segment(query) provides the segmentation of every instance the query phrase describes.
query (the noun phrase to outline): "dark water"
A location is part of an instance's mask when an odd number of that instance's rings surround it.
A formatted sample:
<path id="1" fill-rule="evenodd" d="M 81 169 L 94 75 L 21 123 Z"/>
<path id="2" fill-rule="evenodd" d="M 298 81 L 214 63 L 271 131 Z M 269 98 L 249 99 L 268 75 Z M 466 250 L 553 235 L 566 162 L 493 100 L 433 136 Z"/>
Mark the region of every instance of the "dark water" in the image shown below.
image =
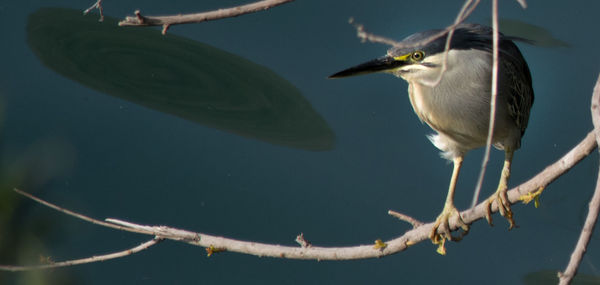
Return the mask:
<path id="1" fill-rule="evenodd" d="M 0 21 L 3 37 L 0 48 L 0 264 L 33 264 L 45 256 L 57 261 L 122 250 L 145 241 L 147 237 L 93 226 L 40 206 L 12 192 L 15 186 L 60 205 L 99 218 L 113 217 L 145 224 L 162 224 L 234 238 L 290 245 L 301 231 L 313 244 L 329 246 L 363 244 L 400 235 L 410 227 L 386 215 L 390 208 L 430 222 L 442 208 L 451 169 L 424 136 L 431 132 L 411 111 L 404 81 L 382 74 L 328 81 L 329 74 L 385 53 L 386 46 L 360 43 L 347 21 L 350 16 L 373 32 L 400 39 L 416 31 L 443 26 L 451 22 L 461 3 L 422 1 L 414 3 L 379 1 L 297 1 L 263 13 L 195 25 L 172 27 L 165 38 L 154 28 L 117 28 L 112 20 L 97 24 L 97 15 L 83 16 L 79 13 L 91 2 L 65 1 L 0 1 Z M 367 284 L 390 283 L 417 284 L 544 284 L 566 265 L 587 211 L 587 202 L 593 190 L 598 163 L 596 153 L 546 189 L 537 210 L 531 205 L 514 207 L 518 229 L 507 232 L 507 223 L 497 216 L 495 228 L 478 221 L 463 242 L 448 244 L 448 256 L 439 256 L 428 241 L 384 259 L 343 262 L 292 261 L 222 253 L 206 259 L 204 249 L 168 241 L 145 252 L 117 260 L 49 271 L 0 274 L 0 284 Z M 589 1 L 561 2 L 530 1 L 527 11 L 508 0 L 499 7 L 508 29 L 538 35 L 539 46 L 519 44 L 532 72 L 536 100 L 522 147 L 515 156 L 511 186 L 525 181 L 566 152 L 590 131 L 589 101 L 600 67 L 595 16 L 599 3 Z M 205 10 L 240 4 L 234 1 L 179 1 L 105 1 L 105 14 L 119 19 L 139 8 L 146 14 L 168 14 Z M 460 177 L 456 202 L 461 210 L 469 205 L 483 151 L 469 153 Z M 593 284 L 600 273 L 600 251 L 595 237 L 580 268 L 583 284 Z M 493 192 L 501 166 L 502 152 L 493 151 L 484 196 Z M 470 20 L 487 24 L 490 7 L 484 2 Z M 522 22 L 536 26 L 519 29 Z"/>

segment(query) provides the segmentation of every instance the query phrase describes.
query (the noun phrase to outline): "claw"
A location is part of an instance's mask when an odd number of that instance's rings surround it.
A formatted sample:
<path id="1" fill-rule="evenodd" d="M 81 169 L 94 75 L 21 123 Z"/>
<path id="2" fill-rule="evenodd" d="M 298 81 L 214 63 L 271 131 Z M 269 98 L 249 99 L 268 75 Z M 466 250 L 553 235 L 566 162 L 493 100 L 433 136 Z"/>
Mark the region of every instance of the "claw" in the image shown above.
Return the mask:
<path id="1" fill-rule="evenodd" d="M 487 221 L 490 226 L 493 226 L 493 223 L 491 215 L 492 214 L 491 209 L 491 202 L 488 201 L 488 203 L 486 207 L 486 215 L 485 217 Z"/>
<path id="2" fill-rule="evenodd" d="M 453 171 L 445 204 L 441 214 L 437 218 L 432 228 L 429 236 L 434 244 L 438 245 L 437 252 L 442 255 L 446 254 L 444 245 L 446 240 L 459 241 L 469 232 L 469 226 L 462 219 L 459 212 L 454 205 L 453 202 L 454 193 L 459 172 L 462 164 L 463 158 L 462 156 L 458 156 L 453 159 L 454 165 Z M 464 230 L 459 236 L 452 236 L 449 221 L 454 216 L 456 216 L 457 225 Z"/>
<path id="3" fill-rule="evenodd" d="M 491 205 L 495 200 L 498 207 L 499 213 L 508 220 L 509 224 L 509 230 L 513 229 L 516 225 L 513 217 L 513 213 L 511 209 L 510 203 L 507 196 L 506 189 L 499 189 L 498 191 L 489 198 L 488 197 L 487 204 L 486 219 L 491 226 L 493 226 L 491 214 Z"/>
<path id="4" fill-rule="evenodd" d="M 469 230 L 469 226 L 463 221 L 461 216 L 457 209 L 452 205 L 446 205 L 441 213 L 436 220 L 432 229 L 429 236 L 433 243 L 439 246 L 438 253 L 445 254 L 444 244 L 446 240 L 456 241 L 460 241 L 463 236 L 467 234 Z M 454 216 L 456 216 L 457 225 L 464 231 L 458 236 L 452 236 L 450 229 L 449 220 Z"/>
<path id="5" fill-rule="evenodd" d="M 503 216 L 508 220 L 509 224 L 509 230 L 516 226 L 515 222 L 513 218 L 513 214 L 507 194 L 507 183 L 510 176 L 510 167 L 514 151 L 510 148 L 505 148 L 505 160 L 498 187 L 495 193 L 491 197 L 487 199 L 486 219 L 491 226 L 493 226 L 491 214 L 492 214 L 491 207 L 492 203 L 495 201 L 497 205 L 499 213 Z"/>

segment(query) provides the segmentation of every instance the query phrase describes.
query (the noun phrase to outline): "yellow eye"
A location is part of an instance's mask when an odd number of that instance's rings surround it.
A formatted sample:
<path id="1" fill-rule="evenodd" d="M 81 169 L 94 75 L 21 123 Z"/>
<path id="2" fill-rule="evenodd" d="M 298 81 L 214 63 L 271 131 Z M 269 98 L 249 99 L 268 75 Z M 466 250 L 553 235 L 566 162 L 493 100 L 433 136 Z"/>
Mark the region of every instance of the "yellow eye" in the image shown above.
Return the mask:
<path id="1" fill-rule="evenodd" d="M 414 61 L 419 61 L 423 60 L 424 56 L 424 52 L 420 51 L 416 51 L 412 53 L 411 58 Z"/>

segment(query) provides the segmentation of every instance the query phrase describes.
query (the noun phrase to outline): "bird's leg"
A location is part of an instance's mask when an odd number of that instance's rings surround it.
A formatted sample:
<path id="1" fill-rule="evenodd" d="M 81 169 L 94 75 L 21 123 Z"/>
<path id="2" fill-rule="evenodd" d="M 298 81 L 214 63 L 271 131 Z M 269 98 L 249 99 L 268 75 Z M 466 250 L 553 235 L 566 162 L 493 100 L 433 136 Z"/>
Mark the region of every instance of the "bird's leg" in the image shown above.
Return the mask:
<path id="1" fill-rule="evenodd" d="M 463 156 L 454 158 L 453 163 L 454 164 L 452 176 L 445 204 L 441 213 L 437 218 L 433 227 L 430 233 L 430 238 L 434 244 L 437 244 L 443 246 L 445 239 L 450 240 L 460 240 L 462 236 L 458 237 L 453 237 L 450 232 L 449 220 L 453 216 L 457 216 L 457 225 L 461 227 L 465 233 L 469 231 L 469 226 L 465 223 L 463 221 L 458 210 L 454 205 L 453 201 L 454 193 L 456 186 L 459 172 L 462 165 Z M 437 233 L 439 229 L 440 233 Z"/>
<path id="2" fill-rule="evenodd" d="M 509 224 L 509 230 L 515 227 L 515 222 L 513 218 L 513 215 L 507 195 L 507 183 L 510 176 L 510 171 L 514 150 L 507 148 L 505 151 L 505 159 L 504 164 L 501 175 L 500 181 L 498 187 L 496 191 L 487 201 L 487 209 L 486 218 L 489 224 L 492 225 L 491 210 L 491 205 L 495 200 L 500 214 L 508 220 Z"/>

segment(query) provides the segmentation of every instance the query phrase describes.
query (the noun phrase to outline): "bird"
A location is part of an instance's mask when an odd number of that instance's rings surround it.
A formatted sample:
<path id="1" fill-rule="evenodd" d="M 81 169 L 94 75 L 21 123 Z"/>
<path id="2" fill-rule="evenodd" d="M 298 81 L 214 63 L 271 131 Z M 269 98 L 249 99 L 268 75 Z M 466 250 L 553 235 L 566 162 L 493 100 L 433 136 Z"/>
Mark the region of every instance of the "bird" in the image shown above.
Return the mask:
<path id="1" fill-rule="evenodd" d="M 493 29 L 487 26 L 471 23 L 461 23 L 455 27 L 446 56 L 445 69 L 444 68 L 444 54 L 447 38 L 450 33 L 446 30 L 430 30 L 413 34 L 402 40 L 400 44 L 389 49 L 386 55 L 349 68 L 333 74 L 328 78 L 339 78 L 378 72 L 389 73 L 408 82 L 408 96 L 414 111 L 421 121 L 430 126 L 436 132 L 427 138 L 441 151 L 441 157 L 453 162 L 453 169 L 447 195 L 442 212 L 437 217 L 429 235 L 433 243 L 443 245 L 444 240 L 459 240 L 463 236 L 457 237 L 452 235 L 449 226 L 450 219 L 455 219 L 457 227 L 461 227 L 465 235 L 471 226 L 464 222 L 454 203 L 454 195 L 459 174 L 465 154 L 469 151 L 486 145 L 489 127 L 492 86 L 493 52 Z M 507 195 L 507 188 L 514 152 L 521 147 L 521 140 L 526 130 L 534 97 L 531 74 L 528 65 L 519 49 L 514 42 L 521 39 L 498 33 L 498 62 L 497 93 L 494 128 L 492 138 L 492 145 L 505 153 L 504 162 L 497 189 L 485 202 L 487 207 L 486 216 L 488 223 L 492 225 L 491 211 L 492 203 L 496 202 L 499 211 L 508 221 L 510 230 L 516 225 Z"/>

